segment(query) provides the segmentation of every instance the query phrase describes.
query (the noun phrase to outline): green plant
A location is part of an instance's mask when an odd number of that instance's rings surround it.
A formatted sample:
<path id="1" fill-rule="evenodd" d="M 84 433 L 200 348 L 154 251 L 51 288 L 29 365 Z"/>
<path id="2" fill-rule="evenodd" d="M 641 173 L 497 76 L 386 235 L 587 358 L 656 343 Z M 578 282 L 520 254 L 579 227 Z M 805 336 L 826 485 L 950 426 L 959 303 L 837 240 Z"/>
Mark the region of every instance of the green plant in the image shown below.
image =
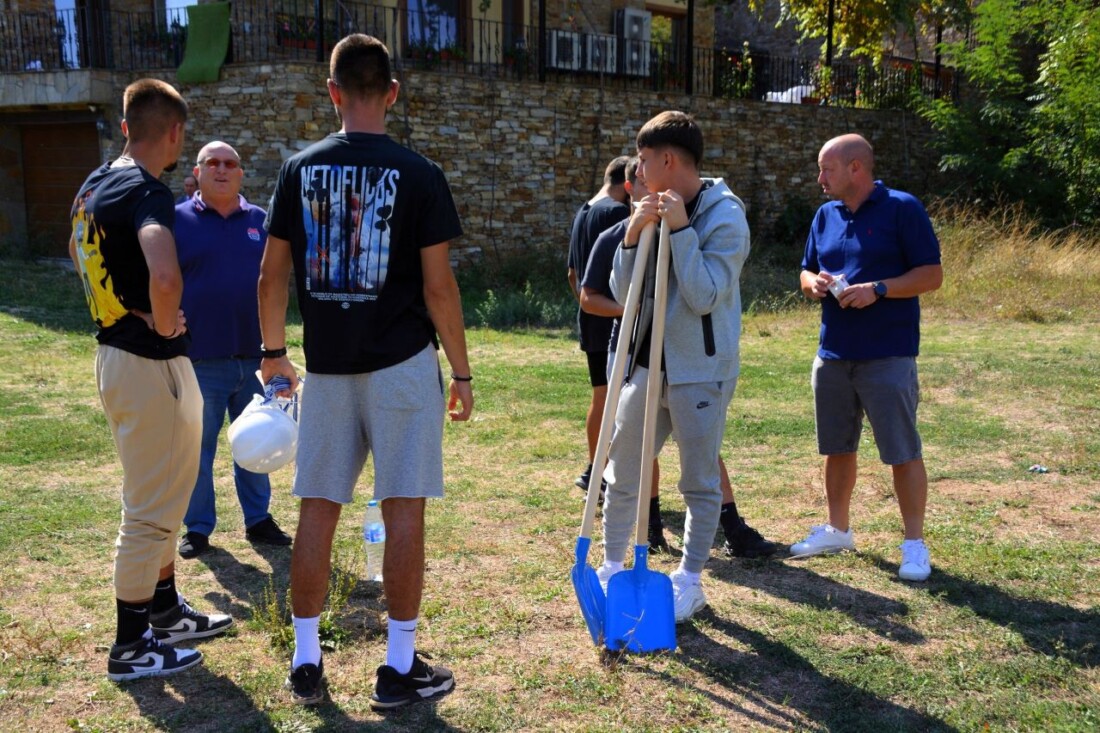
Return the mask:
<path id="1" fill-rule="evenodd" d="M 814 91 L 813 96 L 819 99 L 829 100 L 834 96 L 833 78 L 833 68 L 818 61 L 813 68 L 810 81 Z"/>
<path id="2" fill-rule="evenodd" d="M 325 605 L 320 617 L 319 634 L 322 648 L 329 651 L 338 650 L 350 637 L 350 632 L 342 622 L 350 599 L 359 581 L 361 562 L 361 556 L 354 553 L 347 553 L 336 545 L 333 550 L 329 589 Z M 288 586 L 288 579 L 278 579 L 272 576 L 264 587 L 253 612 L 252 623 L 258 630 L 267 635 L 272 647 L 282 650 L 292 649 L 294 644 L 294 634 L 291 622 L 291 591 Z"/>
<path id="3" fill-rule="evenodd" d="M 744 41 L 740 50 L 735 52 L 724 49 L 719 51 L 718 58 L 720 63 L 718 91 L 721 96 L 737 99 L 750 99 L 755 97 L 755 73 L 752 58 L 750 54 L 748 41 Z"/>
<path id="4" fill-rule="evenodd" d="M 440 60 L 445 61 L 465 61 L 468 56 L 466 49 L 460 45 L 454 44 L 450 44 L 440 48 L 438 52 Z"/>

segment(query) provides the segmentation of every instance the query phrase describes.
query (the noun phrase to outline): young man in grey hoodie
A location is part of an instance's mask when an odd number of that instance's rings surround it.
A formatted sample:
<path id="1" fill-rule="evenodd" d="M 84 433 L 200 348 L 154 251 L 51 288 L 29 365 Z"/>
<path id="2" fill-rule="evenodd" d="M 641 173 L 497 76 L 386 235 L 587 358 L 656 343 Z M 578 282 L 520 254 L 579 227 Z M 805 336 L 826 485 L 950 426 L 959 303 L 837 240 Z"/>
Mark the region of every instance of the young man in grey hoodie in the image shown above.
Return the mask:
<path id="1" fill-rule="evenodd" d="M 718 461 L 728 408 L 739 372 L 739 342 L 741 311 L 739 277 L 750 247 L 744 204 L 720 179 L 701 178 L 698 171 L 703 151 L 703 134 L 694 119 L 681 111 L 665 111 L 648 121 L 636 135 L 639 170 L 651 192 L 633 212 L 615 259 L 611 287 L 620 303 L 625 300 L 642 230 L 650 221 L 670 229 L 671 254 L 662 365 L 649 365 L 649 330 L 653 313 L 654 266 L 649 266 L 637 341 L 621 395 L 606 473 L 607 489 L 603 518 L 605 562 L 597 571 L 604 586 L 614 573 L 621 571 L 630 542 L 639 485 L 646 384 L 650 367 L 662 369 L 661 406 L 657 424 L 656 451 L 671 434 L 679 445 L 681 470 L 679 488 L 687 505 L 683 557 L 679 568 L 670 575 L 673 585 L 676 623 L 686 621 L 707 603 L 699 581 L 717 530 L 722 497 Z"/>

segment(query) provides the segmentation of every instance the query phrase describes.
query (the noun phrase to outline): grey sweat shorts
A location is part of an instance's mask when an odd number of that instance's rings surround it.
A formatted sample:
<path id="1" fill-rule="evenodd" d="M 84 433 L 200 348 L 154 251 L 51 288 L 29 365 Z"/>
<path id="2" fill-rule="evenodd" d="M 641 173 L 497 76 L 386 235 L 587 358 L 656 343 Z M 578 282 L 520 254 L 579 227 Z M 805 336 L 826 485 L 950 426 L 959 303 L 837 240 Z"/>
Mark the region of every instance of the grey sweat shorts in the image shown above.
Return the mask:
<path id="1" fill-rule="evenodd" d="M 889 465 L 899 465 L 922 457 L 922 444 L 916 425 L 916 415 L 919 397 L 916 357 L 897 357 L 869 360 L 826 360 L 816 357 L 812 369 L 811 383 L 814 393 L 816 430 L 819 451 L 823 456 L 856 452 L 859 445 L 864 413 L 870 422 L 881 461 Z"/>
<path id="2" fill-rule="evenodd" d="M 443 493 L 442 440 L 445 404 L 441 371 L 434 347 L 430 346 L 400 364 L 372 372 L 352 375 L 310 374 L 303 384 L 293 495 L 300 498 L 321 498 L 342 504 L 349 504 L 368 455 L 373 455 L 375 474 L 374 499 L 442 497 Z"/>

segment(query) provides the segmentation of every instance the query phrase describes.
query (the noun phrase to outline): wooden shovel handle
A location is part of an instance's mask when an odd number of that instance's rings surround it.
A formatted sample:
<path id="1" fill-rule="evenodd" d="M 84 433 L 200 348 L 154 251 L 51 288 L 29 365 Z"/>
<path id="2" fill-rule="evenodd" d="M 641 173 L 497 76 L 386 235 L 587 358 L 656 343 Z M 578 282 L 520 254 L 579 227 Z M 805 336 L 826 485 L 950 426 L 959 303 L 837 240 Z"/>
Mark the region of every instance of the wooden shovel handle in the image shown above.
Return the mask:
<path id="1" fill-rule="evenodd" d="M 610 441 L 614 430 L 615 418 L 620 397 L 630 341 L 633 336 L 636 315 L 645 285 L 645 272 L 657 225 L 651 223 L 644 228 L 640 237 L 630 283 L 617 337 L 617 342 L 599 436 L 590 474 L 590 483 L 580 533 L 581 537 L 588 538 L 591 534 L 599 497 L 599 489 L 608 455 Z"/>
<path id="2" fill-rule="evenodd" d="M 662 223 L 656 265 L 656 278 L 649 359 L 649 367 L 647 383 L 641 457 L 640 478 L 638 493 L 636 538 L 638 546 L 647 543 L 650 493 L 653 473 L 652 467 L 655 448 L 657 418 L 660 407 L 659 398 L 662 376 L 662 357 L 668 295 L 668 277 L 671 244 L 668 225 Z"/>

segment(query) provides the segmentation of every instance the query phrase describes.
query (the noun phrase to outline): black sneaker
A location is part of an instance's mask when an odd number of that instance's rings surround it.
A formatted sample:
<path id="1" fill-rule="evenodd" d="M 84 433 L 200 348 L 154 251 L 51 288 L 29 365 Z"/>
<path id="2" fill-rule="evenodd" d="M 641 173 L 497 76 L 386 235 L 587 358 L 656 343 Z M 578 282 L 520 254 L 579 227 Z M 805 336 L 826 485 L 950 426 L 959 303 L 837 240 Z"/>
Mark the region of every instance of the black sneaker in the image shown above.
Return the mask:
<path id="1" fill-rule="evenodd" d="M 293 541 L 292 537 L 281 529 L 271 516 L 246 529 L 246 538 L 251 542 L 279 546 L 290 546 Z"/>
<path id="2" fill-rule="evenodd" d="M 591 476 L 592 464 L 589 464 L 582 474 L 575 479 L 574 484 L 583 491 L 587 492 Z"/>
<path id="3" fill-rule="evenodd" d="M 739 522 L 734 531 L 725 533 L 726 538 L 723 549 L 727 557 L 754 558 L 768 557 L 776 552 L 780 544 L 766 540 L 760 533 L 745 523 L 744 518 L 739 518 Z"/>
<path id="4" fill-rule="evenodd" d="M 669 545 L 664 535 L 664 530 L 663 525 L 650 524 L 648 530 L 648 535 L 649 553 L 669 553 L 670 549 Z"/>
<path id="5" fill-rule="evenodd" d="M 295 704 L 310 705 L 322 702 L 324 698 L 323 684 L 324 682 L 323 657 L 317 665 L 311 663 L 303 664 L 291 670 L 285 682 L 285 687 L 290 691 L 292 700 Z"/>
<path id="6" fill-rule="evenodd" d="M 189 531 L 180 539 L 178 549 L 180 556 L 185 559 L 189 559 L 194 558 L 206 552 L 209 548 L 209 539 L 207 535 L 197 532 Z"/>
<path id="7" fill-rule="evenodd" d="M 376 711 L 385 711 L 426 700 L 434 699 L 448 694 L 454 687 L 454 678 L 450 670 L 440 666 L 434 667 L 421 660 L 421 653 L 417 652 L 414 656 L 413 665 L 407 674 L 399 674 L 393 667 L 385 665 L 378 667 L 376 689 L 371 698 L 371 708 Z"/>
<path id="8" fill-rule="evenodd" d="M 202 653 L 196 650 L 178 649 L 167 646 L 153 636 L 148 636 L 131 643 L 123 645 L 113 645 L 109 652 L 107 675 L 110 680 L 117 681 L 131 680 L 148 677 L 164 676 L 183 671 L 200 663 L 203 657 Z"/>
<path id="9" fill-rule="evenodd" d="M 233 624 L 233 618 L 224 614 L 202 614 L 191 608 L 181 594 L 178 604 L 167 611 L 150 616 L 150 624 L 154 635 L 161 643 L 172 644 L 183 640 L 205 638 L 222 633 Z"/>

